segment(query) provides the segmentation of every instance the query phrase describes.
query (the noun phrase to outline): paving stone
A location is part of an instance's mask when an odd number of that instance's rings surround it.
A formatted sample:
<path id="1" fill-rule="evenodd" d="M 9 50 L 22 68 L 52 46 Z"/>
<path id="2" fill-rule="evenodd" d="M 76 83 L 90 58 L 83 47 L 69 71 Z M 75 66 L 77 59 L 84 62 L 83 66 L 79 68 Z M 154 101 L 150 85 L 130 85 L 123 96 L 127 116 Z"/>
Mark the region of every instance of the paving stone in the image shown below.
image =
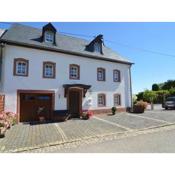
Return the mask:
<path id="1" fill-rule="evenodd" d="M 159 126 L 163 124 L 160 122 L 155 121 L 147 119 L 145 119 L 133 116 L 127 115 L 124 113 L 125 114 L 121 114 L 113 116 L 110 116 L 102 117 L 107 120 L 118 124 L 132 129 L 142 129 L 155 126 Z"/>
<path id="2" fill-rule="evenodd" d="M 166 110 L 158 111 L 157 111 L 153 110 L 155 111 L 145 111 L 145 113 L 139 115 L 144 116 L 145 116 L 149 118 L 164 120 L 165 121 L 175 123 L 175 112 L 174 110 L 164 111 Z"/>
<path id="3" fill-rule="evenodd" d="M 13 127 L 6 132 L 6 137 L 0 140 L 0 152 L 7 152 L 16 150 L 20 150 L 24 148 L 39 147 L 45 146 L 50 144 L 66 143 L 67 147 L 74 145 L 74 143 L 68 143 L 72 141 L 76 141 L 75 145 L 82 140 L 86 143 L 90 137 L 95 140 L 103 135 L 112 134 L 123 133 L 127 132 L 126 128 L 137 130 L 135 131 L 142 129 L 150 127 L 162 126 L 164 123 L 144 118 L 137 116 L 130 116 L 126 113 L 118 113 L 114 116 L 108 115 L 103 115 L 100 117 L 104 120 L 99 120 L 96 118 L 92 118 L 89 120 L 72 119 L 65 122 L 57 123 L 33 124 L 35 125 L 27 124 L 19 124 Z M 172 112 L 164 112 L 160 111 L 152 112 L 146 111 L 143 115 L 149 118 L 155 118 L 168 121 L 175 121 L 175 114 Z M 65 146 L 65 144 L 60 144 L 60 148 Z"/>

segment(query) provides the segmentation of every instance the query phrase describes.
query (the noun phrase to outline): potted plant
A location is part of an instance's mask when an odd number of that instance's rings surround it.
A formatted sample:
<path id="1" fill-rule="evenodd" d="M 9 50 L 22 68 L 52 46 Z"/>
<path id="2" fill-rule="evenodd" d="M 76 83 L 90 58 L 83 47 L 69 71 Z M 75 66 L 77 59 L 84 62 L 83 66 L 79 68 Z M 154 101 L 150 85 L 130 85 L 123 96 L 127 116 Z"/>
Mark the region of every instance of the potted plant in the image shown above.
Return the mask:
<path id="1" fill-rule="evenodd" d="M 82 112 L 82 114 L 81 118 L 84 120 L 88 120 L 90 117 L 89 113 L 87 112 Z"/>
<path id="2" fill-rule="evenodd" d="M 111 110 L 113 115 L 117 114 L 116 113 L 117 108 L 116 107 L 112 107 Z"/>

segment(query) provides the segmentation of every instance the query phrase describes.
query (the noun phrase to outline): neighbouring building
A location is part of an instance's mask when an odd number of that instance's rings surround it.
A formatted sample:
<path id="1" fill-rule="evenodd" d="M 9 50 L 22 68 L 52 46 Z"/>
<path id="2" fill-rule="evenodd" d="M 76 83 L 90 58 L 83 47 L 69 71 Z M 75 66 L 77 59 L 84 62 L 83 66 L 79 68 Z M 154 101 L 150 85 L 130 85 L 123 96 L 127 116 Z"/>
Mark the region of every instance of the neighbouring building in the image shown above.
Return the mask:
<path id="1" fill-rule="evenodd" d="M 73 116 L 80 116 L 83 110 L 90 110 L 96 113 L 110 112 L 111 107 L 116 106 L 119 111 L 125 111 L 127 107 L 131 107 L 132 102 L 131 79 L 131 71 L 130 71 L 132 63 L 104 45 L 103 36 L 99 35 L 91 41 L 61 34 L 50 22 L 41 29 L 31 27 L 19 24 L 14 24 L 6 31 L 1 33 L 0 44 L 0 93 L 5 97 L 4 104 L 4 110 L 17 113 L 19 122 L 33 121 L 37 120 L 37 114 L 39 110 L 45 109 L 46 119 L 51 120 L 56 120 L 55 112 L 60 112 L 67 111 Z"/>

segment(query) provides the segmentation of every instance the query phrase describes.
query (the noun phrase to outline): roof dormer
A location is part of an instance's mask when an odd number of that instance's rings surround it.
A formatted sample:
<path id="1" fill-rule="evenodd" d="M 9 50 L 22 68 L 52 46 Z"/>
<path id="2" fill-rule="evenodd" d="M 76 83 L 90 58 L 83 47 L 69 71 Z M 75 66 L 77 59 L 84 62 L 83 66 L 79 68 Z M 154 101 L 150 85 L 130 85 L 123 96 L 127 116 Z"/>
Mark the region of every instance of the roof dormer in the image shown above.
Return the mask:
<path id="1" fill-rule="evenodd" d="M 57 31 L 55 27 L 50 23 L 46 24 L 48 25 L 43 26 L 42 33 L 42 41 L 48 43 L 56 45 L 56 36 L 55 36 Z"/>
<path id="2" fill-rule="evenodd" d="M 86 46 L 86 50 L 91 52 L 95 52 L 98 53 L 103 54 L 102 43 L 103 45 L 103 35 L 99 34 L 101 35 L 99 35 Z"/>

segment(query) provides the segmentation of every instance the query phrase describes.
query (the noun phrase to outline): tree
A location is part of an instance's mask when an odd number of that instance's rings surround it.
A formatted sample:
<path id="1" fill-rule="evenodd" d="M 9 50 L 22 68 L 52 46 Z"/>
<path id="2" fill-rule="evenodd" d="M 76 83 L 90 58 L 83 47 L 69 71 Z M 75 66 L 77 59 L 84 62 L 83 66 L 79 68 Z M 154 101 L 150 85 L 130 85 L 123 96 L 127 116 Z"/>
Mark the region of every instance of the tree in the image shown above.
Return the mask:
<path id="1" fill-rule="evenodd" d="M 143 93 L 145 92 L 140 92 L 136 95 L 137 97 L 137 99 L 138 101 L 143 100 Z"/>
<path id="2" fill-rule="evenodd" d="M 156 99 L 157 95 L 155 92 L 156 91 L 151 91 L 148 90 L 144 91 L 143 95 L 144 99 L 148 102 L 151 102 L 151 109 L 153 109 L 153 101 Z"/>
<path id="3" fill-rule="evenodd" d="M 158 91 L 159 89 L 159 88 L 158 84 L 153 84 L 152 87 L 152 91 Z"/>
<path id="4" fill-rule="evenodd" d="M 159 103 L 164 103 L 166 97 L 170 94 L 168 90 L 158 90 L 160 91 L 156 91 L 157 96 L 155 100 L 153 101 L 155 102 L 161 104 Z"/>
<path id="5" fill-rule="evenodd" d="M 169 90 L 173 88 L 175 88 L 175 80 L 169 80 L 163 84 L 162 89 L 165 90 Z"/>
<path id="6" fill-rule="evenodd" d="M 175 88 L 173 88 L 169 90 L 169 94 L 171 95 L 175 95 Z"/>

